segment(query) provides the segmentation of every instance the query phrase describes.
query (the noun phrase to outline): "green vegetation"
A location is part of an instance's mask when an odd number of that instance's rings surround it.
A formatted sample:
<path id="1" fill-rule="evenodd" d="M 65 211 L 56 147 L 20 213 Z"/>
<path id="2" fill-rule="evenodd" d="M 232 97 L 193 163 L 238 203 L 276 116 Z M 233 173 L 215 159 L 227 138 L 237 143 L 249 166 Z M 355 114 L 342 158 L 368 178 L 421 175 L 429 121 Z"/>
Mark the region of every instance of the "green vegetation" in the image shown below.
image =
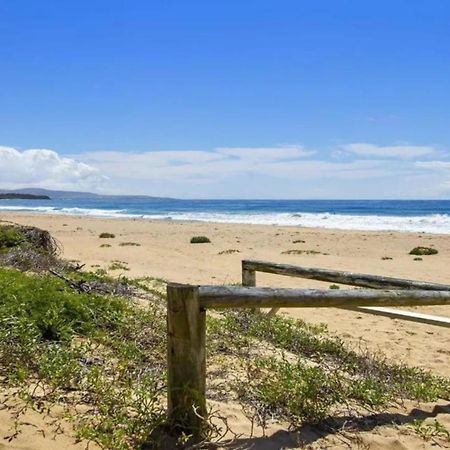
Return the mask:
<path id="1" fill-rule="evenodd" d="M 39 271 L 46 270 L 51 267 L 56 268 L 68 267 L 71 266 L 70 262 L 60 260 L 57 256 L 59 252 L 59 244 L 51 236 L 48 232 L 35 227 L 18 225 L 19 224 L 0 224 L 0 266 L 5 266 L 14 267 L 26 271 Z"/>
<path id="2" fill-rule="evenodd" d="M 384 256 L 380 259 L 383 260 L 392 260 L 393 258 L 388 256 Z"/>
<path id="3" fill-rule="evenodd" d="M 329 286 L 329 289 L 333 289 L 335 290 L 340 289 L 340 286 L 335 284 L 333 284 Z"/>
<path id="4" fill-rule="evenodd" d="M 221 346 L 229 353 L 238 355 L 246 375 L 245 381 L 239 380 L 234 385 L 237 395 L 250 417 L 264 426 L 270 420 L 277 419 L 286 421 L 296 428 L 302 423 L 317 423 L 344 405 L 361 409 L 381 409 L 393 403 L 406 399 L 429 401 L 450 397 L 450 381 L 433 375 L 423 370 L 389 362 L 379 355 L 358 352 L 349 348 L 340 340 L 329 335 L 324 327 L 311 325 L 301 321 L 278 316 L 272 317 L 252 312 L 226 312 L 219 318 L 210 318 L 209 338 L 218 343 L 220 335 Z M 262 341 L 272 347 L 273 355 L 245 358 L 250 347 L 257 347 Z"/>
<path id="5" fill-rule="evenodd" d="M 105 448 L 114 449 L 127 449 L 136 448 L 149 437 L 147 433 L 163 422 L 165 413 L 160 394 L 164 382 L 165 334 L 165 309 L 157 302 L 150 302 L 144 307 L 138 307 L 125 298 L 80 293 L 70 288 L 61 280 L 47 276 L 31 276 L 12 270 L 0 269 L 0 377 L 6 385 L 16 386 L 19 396 L 31 407 L 36 407 L 43 412 L 54 405 L 62 405 L 66 410 L 66 414 L 75 424 L 80 437 L 92 439 Z M 85 413 L 75 411 L 74 405 L 80 406 L 85 405 Z M 29 390 L 31 383 L 37 389 Z"/>
<path id="6" fill-rule="evenodd" d="M 0 387 L 12 395 L 5 406 L 19 427 L 22 415 L 28 407 L 47 415 L 54 407 L 74 424 L 78 437 L 94 441 L 103 448 L 122 450 L 156 448 L 168 439 L 167 430 L 174 430 L 176 424 L 166 424 L 166 335 L 165 280 L 150 277 L 132 280 L 122 277 L 119 282 L 99 268 L 96 272 L 86 272 L 54 257 L 50 260 L 53 276 L 38 266 L 31 266 L 36 273 L 22 272 L 11 267 L 0 267 Z M 276 419 L 295 429 L 306 424 L 321 424 L 330 417 L 348 416 L 347 420 L 370 411 L 380 411 L 404 400 L 431 401 L 450 398 L 450 381 L 423 370 L 391 362 L 380 355 L 352 348 L 328 332 L 325 326 L 279 316 L 269 317 L 261 312 L 245 311 L 211 312 L 207 314 L 208 375 L 208 399 L 239 403 L 253 424 L 265 427 Z M 425 439 L 448 436 L 442 426 L 417 424 L 415 431 Z M 212 415 L 207 418 L 209 424 L 207 440 L 214 440 L 227 426 L 226 422 L 222 427 Z M 16 259 L 7 259 L 24 245 L 30 246 L 31 238 L 26 237 L 14 246 L 5 248 L 3 266 Z M 109 270 L 127 270 L 127 263 L 113 260 Z M 33 249 L 48 257 L 52 251 L 34 244 Z M 178 447 L 174 439 L 169 448 Z M 29 236 L 40 235 L 35 229 Z M 182 435 L 181 440 L 185 443 L 189 438 Z"/>
<path id="7" fill-rule="evenodd" d="M 129 271 L 130 269 L 127 267 L 128 263 L 123 261 L 115 260 L 114 260 L 108 268 L 108 270 L 112 271 L 119 270 Z"/>
<path id="8" fill-rule="evenodd" d="M 450 443 L 450 431 L 445 426 L 435 419 L 432 423 L 427 422 L 427 423 L 423 420 L 417 420 L 413 422 L 412 427 L 415 432 L 423 439 L 427 441 L 433 440 L 435 445 L 441 447 L 439 441 L 444 444 L 443 446 L 447 448 L 446 444 Z"/>
<path id="9" fill-rule="evenodd" d="M 433 255 L 438 254 L 438 250 L 434 249 L 435 248 L 419 246 L 414 248 L 408 253 L 411 255 L 416 255 L 420 256 L 427 255 Z"/>
<path id="10" fill-rule="evenodd" d="M 141 244 L 134 242 L 122 242 L 118 245 L 121 246 L 141 246 Z"/>
<path id="11" fill-rule="evenodd" d="M 207 243 L 211 243 L 210 239 L 208 237 L 204 236 L 195 236 L 190 239 L 190 243 L 192 244 Z"/>
<path id="12" fill-rule="evenodd" d="M 226 250 L 225 250 L 218 252 L 218 255 L 232 254 L 236 253 L 240 253 L 240 250 L 236 249 L 228 249 Z"/>
<path id="13" fill-rule="evenodd" d="M 14 247 L 20 245 L 24 241 L 24 237 L 20 230 L 16 227 L 11 226 L 7 225 L 0 225 L 0 251 Z"/>
<path id="14" fill-rule="evenodd" d="M 99 235 L 99 238 L 115 238 L 115 235 L 111 233 L 105 232 L 104 232 Z"/>
<path id="15" fill-rule="evenodd" d="M 305 250 L 291 249 L 289 250 L 283 251 L 282 254 L 295 255 L 300 255 L 304 254 L 311 255 L 328 255 L 327 253 L 319 252 L 321 251 L 311 250 Z"/>
<path id="16" fill-rule="evenodd" d="M 102 244 L 101 243 L 100 248 L 109 248 L 112 246 L 109 244 Z"/>
<path id="17" fill-rule="evenodd" d="M 306 242 L 305 240 L 297 239 L 292 241 L 294 244 L 299 243 L 306 243 Z"/>

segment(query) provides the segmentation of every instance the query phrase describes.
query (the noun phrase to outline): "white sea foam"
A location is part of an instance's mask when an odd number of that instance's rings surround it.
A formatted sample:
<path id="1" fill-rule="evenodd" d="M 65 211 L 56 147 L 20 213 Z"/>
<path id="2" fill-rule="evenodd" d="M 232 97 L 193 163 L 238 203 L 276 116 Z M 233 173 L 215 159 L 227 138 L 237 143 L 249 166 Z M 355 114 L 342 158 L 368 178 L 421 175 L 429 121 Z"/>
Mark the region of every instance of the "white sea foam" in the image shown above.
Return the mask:
<path id="1" fill-rule="evenodd" d="M 173 220 L 191 220 L 211 222 L 232 223 L 265 224 L 320 228 L 372 231 L 426 232 L 437 234 L 450 234 L 450 215 L 438 214 L 418 216 L 392 216 L 370 215 L 355 215 L 323 213 L 301 213 L 293 214 L 289 213 L 257 214 L 235 214 L 209 213 L 175 213 L 170 215 Z M 149 214 L 146 218 L 158 219 L 164 217 Z"/>
<path id="2" fill-rule="evenodd" d="M 27 206 L 0 206 L 0 210 L 11 211 L 28 211 L 33 212 L 54 214 L 67 215 L 74 215 L 98 217 L 115 218 L 129 218 L 142 217 L 142 215 L 136 215 L 127 213 L 126 210 L 113 210 L 90 208 L 80 208 L 76 207 L 70 208 L 62 208 L 46 206 L 31 207 Z"/>
<path id="3" fill-rule="evenodd" d="M 196 221 L 227 223 L 258 224 L 280 225 L 304 227 L 314 227 L 336 229 L 378 231 L 424 232 L 438 234 L 450 234 L 450 215 L 444 214 L 436 214 L 412 216 L 355 215 L 324 213 L 256 213 L 241 214 L 218 212 L 181 212 L 175 211 L 168 213 L 142 214 L 131 214 L 123 209 L 112 210 L 89 208 L 61 208 L 46 206 L 37 207 L 19 206 L 0 206 L 0 210 L 21 211 L 32 211 L 47 214 L 76 215 L 110 218 L 140 218 L 156 220 L 173 220 Z"/>

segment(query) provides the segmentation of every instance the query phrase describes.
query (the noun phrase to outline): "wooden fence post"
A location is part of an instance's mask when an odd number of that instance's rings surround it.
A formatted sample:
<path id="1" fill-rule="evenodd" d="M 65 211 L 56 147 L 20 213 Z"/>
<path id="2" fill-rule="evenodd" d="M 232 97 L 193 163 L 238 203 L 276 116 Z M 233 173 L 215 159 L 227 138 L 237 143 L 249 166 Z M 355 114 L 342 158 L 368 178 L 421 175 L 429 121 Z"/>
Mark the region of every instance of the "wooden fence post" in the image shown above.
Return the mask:
<path id="1" fill-rule="evenodd" d="M 254 287 L 256 286 L 256 274 L 255 270 L 251 270 L 246 267 L 245 261 L 242 261 L 242 284 L 243 286 Z"/>
<path id="2" fill-rule="evenodd" d="M 206 373 L 206 355 L 205 348 L 206 326 L 206 312 L 200 310 L 198 286 L 171 284 L 167 286 L 168 307 L 167 312 L 168 340 L 168 414 L 170 422 L 176 429 L 192 436 L 194 441 L 198 442 L 203 439 L 206 428 L 206 399 L 205 395 Z"/>
<path id="3" fill-rule="evenodd" d="M 255 287 L 256 285 L 256 271 L 254 270 L 248 269 L 246 266 L 245 261 L 242 261 L 242 286 L 251 287 Z M 260 312 L 260 308 L 252 308 L 252 311 L 256 312 Z"/>
<path id="4" fill-rule="evenodd" d="M 245 260 L 243 260 L 242 263 L 242 286 L 256 287 L 256 271 L 251 269 L 248 269 Z M 267 314 L 268 316 L 272 316 L 276 315 L 280 308 L 271 308 L 269 312 Z M 253 308 L 253 311 L 260 312 L 260 308 Z"/>

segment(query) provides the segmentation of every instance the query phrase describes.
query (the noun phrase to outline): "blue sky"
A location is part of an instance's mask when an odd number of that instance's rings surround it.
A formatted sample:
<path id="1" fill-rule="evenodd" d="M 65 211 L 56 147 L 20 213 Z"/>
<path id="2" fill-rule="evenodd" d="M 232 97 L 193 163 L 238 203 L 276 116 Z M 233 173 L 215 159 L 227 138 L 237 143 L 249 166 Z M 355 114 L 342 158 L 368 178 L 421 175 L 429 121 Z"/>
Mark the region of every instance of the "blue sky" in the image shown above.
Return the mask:
<path id="1" fill-rule="evenodd" d="M 75 2 L 0 0 L 0 188 L 28 185 L 118 193 L 139 193 L 188 197 L 345 198 L 447 198 L 450 193 L 450 26 L 450 2 L 444 1 L 271 1 L 116 1 L 79 0 Z"/>

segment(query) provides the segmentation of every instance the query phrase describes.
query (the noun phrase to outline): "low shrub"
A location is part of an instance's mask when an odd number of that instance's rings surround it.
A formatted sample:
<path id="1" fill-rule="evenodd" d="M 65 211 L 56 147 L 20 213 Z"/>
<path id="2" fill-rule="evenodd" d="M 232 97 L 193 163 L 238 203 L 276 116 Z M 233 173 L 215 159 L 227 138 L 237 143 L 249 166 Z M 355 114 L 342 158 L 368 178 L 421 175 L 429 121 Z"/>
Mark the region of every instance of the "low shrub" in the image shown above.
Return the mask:
<path id="1" fill-rule="evenodd" d="M 218 252 L 218 255 L 223 255 L 227 254 L 240 253 L 240 250 L 236 249 L 228 249 L 226 250 L 225 250 Z"/>
<path id="2" fill-rule="evenodd" d="M 311 250 L 305 250 L 291 249 L 289 250 L 283 251 L 282 254 L 295 255 L 300 255 L 304 254 L 311 255 L 328 255 L 327 253 L 319 252 L 321 251 Z"/>
<path id="3" fill-rule="evenodd" d="M 123 261 L 114 260 L 116 261 L 112 261 L 111 265 L 108 268 L 108 270 L 112 271 L 117 270 L 122 270 L 127 271 L 131 270 L 126 266 L 129 264 Z"/>
<path id="4" fill-rule="evenodd" d="M 105 232 L 104 232 L 99 235 L 99 238 L 115 238 L 115 235 L 111 233 Z"/>
<path id="5" fill-rule="evenodd" d="M 435 248 L 419 246 L 414 248 L 408 253 L 411 255 L 416 255 L 420 256 L 427 255 L 433 255 L 438 254 L 438 250 L 434 249 Z"/>
<path id="6" fill-rule="evenodd" d="M 0 250 L 14 247 L 20 245 L 24 240 L 24 235 L 20 232 L 18 228 L 11 226 L 6 225 L 2 225 L 0 228 Z"/>
<path id="7" fill-rule="evenodd" d="M 208 237 L 204 236 L 195 236 L 190 239 L 190 243 L 192 244 L 207 243 L 211 243 L 210 239 Z"/>

